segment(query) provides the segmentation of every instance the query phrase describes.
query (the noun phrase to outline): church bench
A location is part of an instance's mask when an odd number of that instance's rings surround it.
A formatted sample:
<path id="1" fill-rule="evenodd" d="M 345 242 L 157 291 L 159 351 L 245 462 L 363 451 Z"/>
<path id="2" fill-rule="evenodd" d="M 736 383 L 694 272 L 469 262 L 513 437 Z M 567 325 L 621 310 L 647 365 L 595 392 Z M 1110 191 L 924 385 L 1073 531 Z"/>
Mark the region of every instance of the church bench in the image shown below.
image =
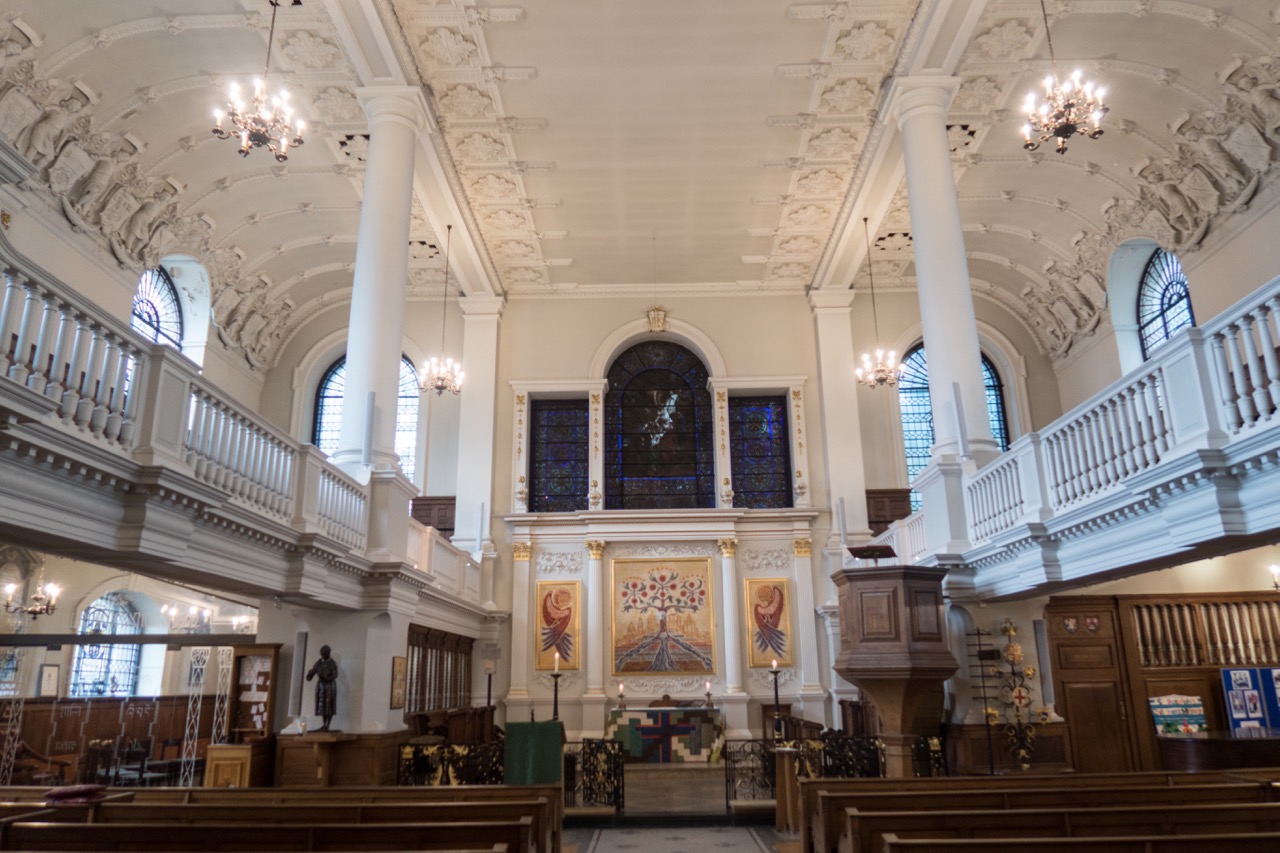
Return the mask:
<path id="1" fill-rule="evenodd" d="M 529 817 L 532 822 L 533 849 L 540 853 L 551 853 L 553 838 L 549 806 L 545 796 L 535 799 L 476 801 L 358 804 L 338 803 L 321 804 L 298 802 L 283 808 L 274 804 L 252 803 L 121 803 L 103 804 L 94 809 L 90 820 L 95 823 L 167 823 L 174 824 L 205 823 L 209 824 L 239 822 L 251 826 L 261 824 L 349 823 L 356 824 L 374 823 L 497 822 Z"/>
<path id="2" fill-rule="evenodd" d="M 1204 835 L 1210 834 L 1280 832 L 1280 803 L 1216 803 L 1195 805 L 1132 807 L 1074 807 L 1004 810 L 865 812 L 856 808 L 846 809 L 846 830 L 839 842 L 840 853 L 879 853 L 883 837 L 891 833 L 900 838 L 986 838 L 1014 836 L 1070 837 L 1185 834 Z"/>
<path id="3" fill-rule="evenodd" d="M 822 850 L 814 834 L 814 825 L 820 826 L 819 792 L 914 792 L 918 794 L 973 789 L 989 790 L 1020 787 L 1091 786 L 1137 785 L 1148 786 L 1193 784 L 1200 785 L 1216 782 L 1235 782 L 1280 780 L 1280 767 L 1243 773 L 1239 771 L 1190 772 L 1184 771 L 1145 771 L 1125 773 L 1091 773 L 1025 774 L 1014 776 L 982 776 L 877 778 L 803 778 L 799 780 L 801 812 L 801 851 Z M 837 812 L 832 826 L 839 824 L 840 816 Z"/>
<path id="4" fill-rule="evenodd" d="M 1029 836 L 1006 838 L 955 839 L 903 839 L 892 833 L 884 836 L 882 850 L 876 853 L 1004 853 L 1114 853 L 1204 853 L 1208 851 L 1229 851 L 1233 853 L 1272 853 L 1280 848 L 1280 833 L 1226 834 L 1179 836 L 1156 835 L 1117 837 L 1066 838 Z"/>
<path id="5" fill-rule="evenodd" d="M 555 853 L 561 852 L 563 817 L 563 789 L 557 784 L 536 785 L 486 785 L 393 787 L 363 786 L 324 788 L 300 787 L 241 788 L 148 788 L 133 790 L 134 802 L 293 804 L 463 802 L 481 802 L 543 798 L 547 801 L 546 822 L 552 829 L 551 850 Z"/>
<path id="6" fill-rule="evenodd" d="M 923 811 L 981 809 L 1047 808 L 1072 805 L 1089 807 L 1104 803 L 1119 805 L 1160 805 L 1203 802 L 1270 802 L 1273 796 L 1268 783 L 1252 782 L 1164 785 L 1104 785 L 1025 787 L 1030 782 L 1023 780 L 1024 787 L 966 788 L 947 790 L 879 792 L 869 791 L 850 792 L 818 790 L 816 813 L 810 816 L 809 830 L 815 853 L 828 853 L 836 849 L 839 837 L 845 831 L 845 809 L 856 808 L 865 811 Z"/>
<path id="7" fill-rule="evenodd" d="M 497 844 L 505 845 L 510 853 L 524 853 L 532 848 L 532 820 L 527 817 L 515 821 L 366 824 L 335 823 L 251 825 L 243 822 L 211 824 L 112 823 L 102 824 L 40 823 L 12 823 L 3 834 L 3 850 L 44 851 L 286 851 L 391 851 L 489 848 Z"/>

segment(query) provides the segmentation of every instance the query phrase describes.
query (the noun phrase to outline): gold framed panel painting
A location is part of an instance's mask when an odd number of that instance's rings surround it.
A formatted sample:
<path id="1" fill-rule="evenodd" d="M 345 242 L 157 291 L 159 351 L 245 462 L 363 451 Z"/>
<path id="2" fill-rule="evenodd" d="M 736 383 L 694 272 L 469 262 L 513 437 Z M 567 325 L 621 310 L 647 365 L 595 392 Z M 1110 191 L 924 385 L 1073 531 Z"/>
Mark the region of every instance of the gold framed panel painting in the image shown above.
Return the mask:
<path id="1" fill-rule="evenodd" d="M 638 674 L 663 675 L 713 675 L 715 671 L 715 632 L 712 590 L 712 560 L 708 557 L 663 559 L 614 559 L 611 565 L 611 639 L 612 671 L 615 676 Z"/>
<path id="2" fill-rule="evenodd" d="M 556 653 L 560 653 L 558 670 L 579 670 L 579 662 L 581 593 L 579 581 L 538 581 L 536 585 L 536 610 L 537 641 L 535 665 L 536 670 L 556 670 Z"/>
<path id="3" fill-rule="evenodd" d="M 750 668 L 770 668 L 775 659 L 780 667 L 789 667 L 794 665 L 792 628 L 790 615 L 791 605 L 788 579 L 781 579 L 749 579 L 745 581 L 746 624 L 748 633 L 747 642 L 749 653 L 748 663 Z"/>

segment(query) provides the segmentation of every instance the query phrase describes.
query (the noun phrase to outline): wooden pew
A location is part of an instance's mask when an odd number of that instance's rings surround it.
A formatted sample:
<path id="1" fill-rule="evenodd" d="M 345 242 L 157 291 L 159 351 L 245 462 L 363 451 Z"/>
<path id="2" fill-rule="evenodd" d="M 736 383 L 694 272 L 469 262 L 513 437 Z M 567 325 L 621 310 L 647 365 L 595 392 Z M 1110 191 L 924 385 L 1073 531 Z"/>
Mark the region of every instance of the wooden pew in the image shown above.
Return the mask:
<path id="1" fill-rule="evenodd" d="M 125 824 L 14 823 L 7 826 L 3 835 L 3 849 L 31 851 L 320 851 L 380 850 L 391 851 L 485 848 L 504 844 L 511 853 L 530 851 L 532 843 L 532 821 L 527 816 L 517 821 L 366 824 L 335 823 L 298 825 L 274 824 L 251 826 L 245 823 L 200 824 Z"/>
<path id="2" fill-rule="evenodd" d="M 1008 786 L 989 789 L 964 788 L 949 790 L 844 793 L 827 790 L 818 791 L 817 819 L 810 827 L 815 853 L 832 853 L 846 828 L 845 809 L 856 808 L 865 811 L 922 811 L 980 809 L 1051 808 L 1061 806 L 1095 807 L 1100 803 L 1122 805 L 1161 805 L 1204 802 L 1269 802 L 1273 796 L 1269 783 L 1255 782 L 1161 785 L 1109 785 L 1031 788 L 1024 780 L 1022 788 Z"/>
<path id="3" fill-rule="evenodd" d="M 1236 833 L 1280 832 L 1280 803 L 1216 803 L 1203 805 L 1086 808 L 1080 807 L 1002 810 L 866 812 L 856 808 L 847 809 L 847 831 L 838 845 L 841 853 L 879 853 L 883 837 L 892 834 L 899 838 L 984 838 L 1016 836 L 1025 837 L 1058 837 L 1193 834 L 1198 835 Z"/>
<path id="4" fill-rule="evenodd" d="M 550 851 L 561 853 L 563 818 L 563 791 L 559 784 L 540 785 L 490 785 L 423 787 L 384 787 L 368 786 L 325 788 L 274 787 L 270 788 L 144 788 L 133 791 L 135 802 L 216 803 L 242 803 L 288 805 L 342 803 L 484 802 L 546 798 L 547 805 L 545 824 L 551 827 Z"/>
<path id="5" fill-rule="evenodd" d="M 1090 786 L 1094 787 L 1127 784 L 1150 786 L 1154 785 L 1207 784 L 1212 782 L 1280 780 L 1280 767 L 1244 771 L 1236 770 L 1199 773 L 1182 771 L 1146 771 L 1127 773 L 1101 773 L 1081 774 L 1073 773 L 990 776 L 824 779 L 799 779 L 801 811 L 801 851 L 822 850 L 813 834 L 813 828 L 821 818 L 818 796 L 819 791 L 846 792 L 869 791 L 881 792 L 912 791 L 922 795 L 933 792 L 979 788 L 985 790 L 1018 787 Z M 831 825 L 838 826 L 843 818 L 837 812 Z"/>
<path id="6" fill-rule="evenodd" d="M 239 822 L 251 826 L 262 824 L 409 823 L 510 821 L 528 816 L 532 822 L 533 849 L 539 853 L 552 853 L 553 828 L 548 819 L 550 812 L 546 798 L 521 800 L 355 804 L 340 803 L 312 804 L 300 802 L 285 808 L 272 804 L 250 803 L 117 803 L 100 805 L 93 810 L 91 820 L 95 823 L 120 823 L 213 824 Z"/>
<path id="7" fill-rule="evenodd" d="M 1039 853 L 1204 853 L 1208 851 L 1228 853 L 1273 853 L 1280 848 L 1280 833 L 1224 834 L 1193 836 L 1153 836 L 1062 838 L 1031 837 L 966 839 L 902 839 L 892 833 L 884 837 L 883 853 L 1021 853 L 1032 851 Z"/>

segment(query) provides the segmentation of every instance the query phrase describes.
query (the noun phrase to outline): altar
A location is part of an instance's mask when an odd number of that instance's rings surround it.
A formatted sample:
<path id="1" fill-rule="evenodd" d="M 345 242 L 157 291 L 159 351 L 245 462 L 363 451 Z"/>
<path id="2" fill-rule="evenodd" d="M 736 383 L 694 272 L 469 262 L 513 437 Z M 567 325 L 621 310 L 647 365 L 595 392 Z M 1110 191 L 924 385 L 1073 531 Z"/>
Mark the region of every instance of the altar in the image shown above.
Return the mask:
<path id="1" fill-rule="evenodd" d="M 724 731 L 723 721 L 719 710 L 714 708 L 651 707 L 631 709 L 615 709 L 611 711 L 605 729 L 605 738 L 621 742 L 625 761 L 629 763 L 706 763 L 718 754 Z"/>

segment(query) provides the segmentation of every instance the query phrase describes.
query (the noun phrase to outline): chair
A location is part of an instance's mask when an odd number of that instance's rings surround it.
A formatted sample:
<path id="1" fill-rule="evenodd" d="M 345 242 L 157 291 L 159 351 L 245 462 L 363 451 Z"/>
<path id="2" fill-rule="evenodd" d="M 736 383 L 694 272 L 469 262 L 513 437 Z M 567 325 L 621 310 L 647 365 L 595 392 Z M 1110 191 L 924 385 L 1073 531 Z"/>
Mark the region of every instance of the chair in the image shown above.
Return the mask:
<path id="1" fill-rule="evenodd" d="M 118 752 L 112 784 L 122 786 L 138 786 L 149 787 L 163 784 L 168 777 L 167 773 L 147 769 L 152 753 L 152 738 L 133 740 L 128 746 Z"/>

